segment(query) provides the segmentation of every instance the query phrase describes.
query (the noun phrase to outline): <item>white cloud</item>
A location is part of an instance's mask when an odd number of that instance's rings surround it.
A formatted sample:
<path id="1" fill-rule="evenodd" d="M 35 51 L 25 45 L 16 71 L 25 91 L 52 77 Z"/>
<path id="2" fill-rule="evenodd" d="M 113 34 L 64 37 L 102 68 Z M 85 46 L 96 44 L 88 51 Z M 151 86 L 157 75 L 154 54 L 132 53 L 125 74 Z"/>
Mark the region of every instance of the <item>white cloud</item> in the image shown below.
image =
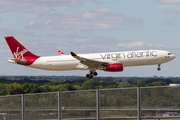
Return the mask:
<path id="1" fill-rule="evenodd" d="M 92 42 L 96 40 L 94 39 L 81 39 L 77 38 L 76 41 L 79 42 L 83 42 L 83 43 L 88 41 L 92 41 Z"/>
<path id="2" fill-rule="evenodd" d="M 144 9 L 144 10 L 155 9 L 161 9 L 168 8 L 177 7 L 177 5 L 159 5 L 161 6 L 156 6 L 158 7 Z"/>
<path id="3" fill-rule="evenodd" d="M 100 37 L 94 36 L 90 36 L 88 37 L 80 37 L 76 38 L 76 40 L 69 41 L 71 44 L 70 43 L 68 47 L 71 49 L 68 51 L 73 51 L 78 53 L 87 53 L 92 52 L 90 53 L 106 52 L 123 51 L 141 50 L 154 49 L 168 49 L 168 48 L 162 45 L 155 45 L 150 43 L 140 42 L 142 41 L 137 42 L 133 42 L 135 41 L 131 38 L 128 38 L 124 40 L 112 38 Z"/>
<path id="4" fill-rule="evenodd" d="M 35 23 L 31 21 L 29 24 L 29 25 L 33 25 Z"/>
<path id="5" fill-rule="evenodd" d="M 54 9 L 54 7 L 71 7 L 82 6 L 82 5 L 84 2 L 84 0 L 0 0 L 0 5 L 1 11 L 12 12 L 39 12 L 44 11 L 42 12 L 53 11 Z"/>
<path id="6" fill-rule="evenodd" d="M 165 8 L 176 7 L 175 5 L 160 5 L 162 6 L 158 6 L 157 9 Z"/>
<path id="7" fill-rule="evenodd" d="M 51 22 L 53 21 L 51 20 L 48 21 L 44 24 L 46 25 Z M 30 24 L 29 23 L 29 25 L 30 25 Z"/>
<path id="8" fill-rule="evenodd" d="M 70 46 L 67 48 L 71 48 L 67 50 L 69 51 L 73 51 L 77 53 L 92 53 L 107 52 L 124 51 L 140 50 L 157 49 L 163 49 L 161 50 L 168 49 L 162 45 L 155 45 L 142 42 L 131 42 L 133 43 L 129 43 L 111 44 L 105 43 L 107 44 L 95 44 L 97 43 L 91 44 L 78 44 L 70 47 Z"/>
<path id="9" fill-rule="evenodd" d="M 96 36 L 87 36 L 89 37 L 85 36 L 77 36 L 77 37 L 76 39 L 71 41 L 72 44 L 75 45 L 81 45 L 79 46 L 84 45 L 96 45 L 100 46 L 104 45 L 107 46 L 105 45 L 114 46 L 118 46 L 116 45 L 120 42 L 126 42 L 126 40 L 117 39 L 115 38 L 111 38 Z"/>
<path id="10" fill-rule="evenodd" d="M 0 36 L 5 37 L 3 36 L 8 36 L 12 35 L 10 36 L 22 34 L 26 35 L 30 35 L 33 36 L 33 33 L 20 31 L 19 30 L 15 30 L 7 28 L 0 28 Z"/>
<path id="11" fill-rule="evenodd" d="M 85 19 L 93 19 L 98 16 L 97 15 L 97 14 L 89 12 L 85 12 L 87 13 L 82 14 L 82 18 Z"/>
<path id="12" fill-rule="evenodd" d="M 66 37 L 72 38 L 73 37 L 74 38 L 78 36 L 76 33 L 71 34 L 61 33 L 58 34 L 54 33 L 55 34 L 49 33 L 44 33 L 36 36 L 41 37 L 64 37 L 68 38 Z"/>
<path id="13" fill-rule="evenodd" d="M 129 25 L 142 24 L 143 22 L 143 20 L 138 19 L 130 17 L 117 13 L 112 12 L 108 9 L 102 8 L 104 9 L 93 10 L 95 11 L 90 11 L 82 13 L 60 14 L 62 13 L 41 13 L 38 18 L 45 19 L 51 19 L 46 22 L 42 23 L 38 23 L 30 24 L 25 28 L 42 29 L 64 29 L 87 30 L 101 30 L 120 29 L 121 27 L 121 25 Z"/>
<path id="14" fill-rule="evenodd" d="M 140 42 L 133 42 L 131 43 L 122 43 L 118 44 L 118 47 L 130 48 L 137 47 L 165 47 L 162 45 L 153 45 L 148 43 Z"/>
<path id="15" fill-rule="evenodd" d="M 135 42 L 131 43 L 126 43 L 118 44 L 118 47 L 127 47 L 127 48 L 139 46 L 143 46 L 145 44 L 142 42 Z"/>
<path id="16" fill-rule="evenodd" d="M 161 3 L 172 5 L 180 5 L 180 0 L 157 0 Z"/>
<path id="17" fill-rule="evenodd" d="M 147 43 L 141 42 L 130 42 L 126 40 L 115 39 L 111 38 L 100 37 L 96 37 L 90 36 L 92 37 L 86 37 L 78 38 L 75 40 L 67 41 L 72 44 L 61 45 L 57 45 L 59 46 L 58 48 L 64 52 L 69 53 L 69 51 L 74 51 L 76 53 L 92 53 L 107 52 L 124 51 L 140 50 L 155 49 L 168 49 L 162 45 L 155 45 Z M 66 45 L 66 50 L 65 48 Z M 61 48 L 63 49 L 60 49 Z"/>
<path id="18" fill-rule="evenodd" d="M 102 14 L 106 14 L 111 13 L 109 9 L 104 8 L 102 9 L 95 10 L 96 12 Z"/>
<path id="19" fill-rule="evenodd" d="M 158 47 L 165 47 L 162 45 L 155 45 Z"/>
<path id="20" fill-rule="evenodd" d="M 62 33 L 41 33 L 43 34 L 39 33 L 35 34 L 31 32 L 26 32 L 18 30 L 16 30 L 8 28 L 1 28 L 0 26 L 0 35 L 1 37 L 8 36 L 14 36 L 21 35 L 25 35 L 33 37 L 61 37 L 72 38 L 76 38 L 79 36 L 75 33 L 70 34 Z M 28 23 L 31 25 L 35 23 L 33 22 Z"/>
<path id="21" fill-rule="evenodd" d="M 165 10 L 164 13 L 168 15 L 172 14 L 171 13 L 169 10 Z"/>

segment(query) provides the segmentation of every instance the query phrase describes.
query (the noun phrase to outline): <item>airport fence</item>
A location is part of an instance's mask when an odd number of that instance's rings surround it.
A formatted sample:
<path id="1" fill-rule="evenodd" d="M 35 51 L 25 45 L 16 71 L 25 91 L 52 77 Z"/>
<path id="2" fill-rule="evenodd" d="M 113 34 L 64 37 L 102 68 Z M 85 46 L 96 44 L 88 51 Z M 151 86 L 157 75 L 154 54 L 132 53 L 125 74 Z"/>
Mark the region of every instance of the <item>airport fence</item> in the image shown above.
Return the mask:
<path id="1" fill-rule="evenodd" d="M 180 87 L 162 86 L 164 87 L 140 87 L 126 88 L 104 89 L 85 90 L 77 91 L 70 91 L 56 92 L 42 93 L 26 94 L 16 95 L 0 96 L 0 120 L 81 120 L 85 119 L 92 120 L 107 120 L 114 119 L 119 120 L 130 119 L 134 120 L 156 119 L 180 119 Z"/>

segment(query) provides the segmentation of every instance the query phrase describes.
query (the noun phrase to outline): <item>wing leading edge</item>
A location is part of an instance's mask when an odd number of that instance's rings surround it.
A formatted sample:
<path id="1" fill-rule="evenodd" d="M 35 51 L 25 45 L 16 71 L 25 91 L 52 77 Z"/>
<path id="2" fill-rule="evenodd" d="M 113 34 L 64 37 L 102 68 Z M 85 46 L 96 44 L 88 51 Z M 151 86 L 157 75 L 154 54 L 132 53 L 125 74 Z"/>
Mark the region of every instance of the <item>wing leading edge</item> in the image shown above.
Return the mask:
<path id="1" fill-rule="evenodd" d="M 73 52 L 70 52 L 72 56 L 73 57 L 78 60 L 79 60 L 81 64 L 88 66 L 89 68 L 93 70 L 100 69 L 105 66 L 109 65 L 110 63 L 102 61 L 94 60 L 82 57 L 81 57 L 77 55 Z"/>

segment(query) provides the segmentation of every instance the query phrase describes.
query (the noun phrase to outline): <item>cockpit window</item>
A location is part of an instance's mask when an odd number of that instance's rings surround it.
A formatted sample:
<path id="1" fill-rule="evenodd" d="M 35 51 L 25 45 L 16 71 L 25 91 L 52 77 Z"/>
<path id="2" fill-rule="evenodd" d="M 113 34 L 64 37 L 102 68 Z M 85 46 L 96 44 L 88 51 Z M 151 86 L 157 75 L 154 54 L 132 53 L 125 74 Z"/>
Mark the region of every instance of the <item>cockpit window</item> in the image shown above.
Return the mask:
<path id="1" fill-rule="evenodd" d="M 168 55 L 172 55 L 172 53 L 168 53 Z"/>

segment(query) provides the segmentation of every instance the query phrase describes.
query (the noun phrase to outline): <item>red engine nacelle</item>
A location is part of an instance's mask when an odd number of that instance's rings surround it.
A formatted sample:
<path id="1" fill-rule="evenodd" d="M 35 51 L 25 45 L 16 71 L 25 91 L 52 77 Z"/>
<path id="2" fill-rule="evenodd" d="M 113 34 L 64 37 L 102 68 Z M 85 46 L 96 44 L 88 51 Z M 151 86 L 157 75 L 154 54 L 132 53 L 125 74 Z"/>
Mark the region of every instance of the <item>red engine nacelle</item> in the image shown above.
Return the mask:
<path id="1" fill-rule="evenodd" d="M 105 66 L 104 67 L 104 71 L 114 72 L 118 72 L 123 71 L 123 64 L 119 63 L 114 63 L 116 64 L 112 64 Z"/>

